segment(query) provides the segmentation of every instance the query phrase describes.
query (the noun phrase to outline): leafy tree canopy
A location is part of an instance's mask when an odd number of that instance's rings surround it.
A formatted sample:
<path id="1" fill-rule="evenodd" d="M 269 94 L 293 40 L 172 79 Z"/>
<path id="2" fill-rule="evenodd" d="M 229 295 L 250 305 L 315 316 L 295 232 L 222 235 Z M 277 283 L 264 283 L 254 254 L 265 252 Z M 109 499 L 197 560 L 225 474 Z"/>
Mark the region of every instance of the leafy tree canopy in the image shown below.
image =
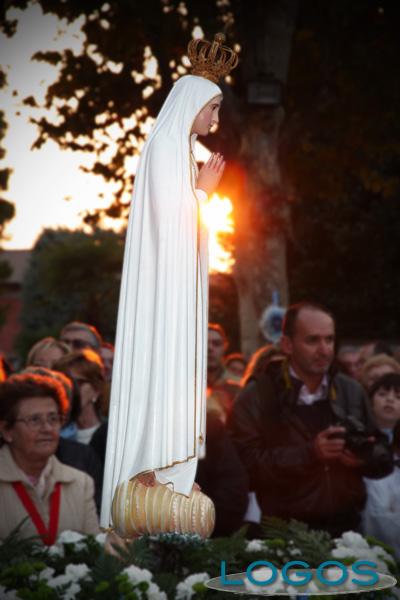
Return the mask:
<path id="1" fill-rule="evenodd" d="M 9 201 L 0 196 L 0 242 L 4 237 L 4 229 L 7 223 L 14 217 L 15 211 L 14 205 Z M 2 145 L 2 141 L 6 133 L 7 125 L 5 118 L 4 111 L 0 110 L 0 162 L 5 158 L 5 150 Z M 0 259 L 0 292 L 2 287 L 2 283 L 11 275 L 12 270 L 8 262 Z M 9 168 L 0 168 L 0 194 L 4 193 L 7 190 L 9 177 L 11 172 Z M 6 85 L 6 78 L 4 73 L 0 67 L 0 88 Z M 2 308 L 0 310 L 0 326 L 4 323 L 6 315 L 6 309 Z"/>
<path id="2" fill-rule="evenodd" d="M 400 5 L 389 2 L 315 2 L 304 0 L 293 47 L 287 97 L 288 115 L 280 152 L 287 176 L 291 181 L 296 199 L 292 208 L 293 235 L 289 247 L 289 277 L 292 300 L 307 297 L 317 299 L 331 306 L 337 315 L 341 333 L 348 337 L 397 337 L 400 324 L 396 299 L 400 291 L 400 282 L 397 271 L 400 258 L 400 248 L 396 241 L 400 226 L 400 118 L 400 80 L 395 76 L 400 50 L 398 30 Z"/>
<path id="3" fill-rule="evenodd" d="M 111 231 L 95 230 L 93 234 L 87 234 L 81 231 L 60 230 L 45 230 L 33 249 L 23 288 L 22 332 L 19 339 L 19 348 L 22 354 L 26 353 L 34 342 L 48 335 L 58 336 L 60 330 L 68 321 L 77 320 L 89 323 L 97 327 L 105 339 L 113 339 L 115 327 L 123 252 L 123 237 Z"/>
<path id="4" fill-rule="evenodd" d="M 96 157 L 90 171 L 116 184 L 115 203 L 105 214 L 112 217 L 120 216 L 130 199 L 133 177 L 129 159 L 137 154 L 144 137 L 148 118 L 156 115 L 175 77 L 187 71 L 187 64 L 183 58 L 193 28 L 201 22 L 212 34 L 226 26 L 232 19 L 231 2 L 176 2 L 168 0 L 129 1 L 111 0 L 105 3 L 68 1 L 40 0 L 42 11 L 54 13 L 70 22 L 84 15 L 83 29 L 85 41 L 82 53 L 76 56 L 70 49 L 63 52 L 37 52 L 33 59 L 60 66 L 60 77 L 48 90 L 45 103 L 46 109 L 55 109 L 56 117 L 47 116 L 33 119 L 40 131 L 33 148 L 39 148 L 51 138 L 62 148 L 91 152 Z M 24 100 L 33 110 L 38 106 L 35 98 L 31 96 Z M 23 8 L 29 4 L 28 0 L 19 0 L 8 3 Z M 12 33 L 13 24 L 5 19 L 3 29 Z M 100 216 L 87 214 L 87 221 L 93 223 Z"/>
<path id="5" fill-rule="evenodd" d="M 285 119 L 279 154 L 284 168 L 283 196 L 276 195 L 281 206 L 291 205 L 291 229 L 285 231 L 289 236 L 289 281 L 292 301 L 305 296 L 328 302 L 337 314 L 347 336 L 393 335 L 400 324 L 394 298 L 398 296 L 397 267 L 399 257 L 393 241 L 398 236 L 399 210 L 399 80 L 396 76 L 399 51 L 398 29 L 400 5 L 389 0 L 334 0 L 299 0 L 297 26 L 293 41 L 288 79 L 284 97 Z M 132 173 L 128 160 L 140 149 L 147 117 L 156 115 L 175 75 L 187 69 L 182 58 L 193 28 L 199 24 L 208 36 L 226 26 L 243 49 L 241 66 L 234 72 L 233 85 L 224 91 L 229 110 L 218 139 L 219 148 L 231 158 L 235 152 L 248 179 L 259 177 L 264 158 L 252 165 L 241 156 L 250 118 L 258 110 L 247 106 L 245 91 L 252 66 L 245 61 L 259 35 L 258 27 L 267 8 L 277 5 L 282 11 L 273 15 L 285 27 L 285 12 L 291 1 L 246 3 L 242 0 L 188 0 L 184 2 L 168 0 L 90 2 L 39 0 L 43 9 L 71 21 L 83 15 L 86 40 L 82 54 L 39 52 L 34 58 L 61 65 L 59 80 L 49 88 L 45 105 L 56 110 L 57 117 L 38 118 L 39 134 L 36 147 L 53 138 L 60 146 L 96 153 L 92 171 L 117 184 L 116 203 L 106 211 L 109 216 L 124 214 L 132 185 Z M 251 198 L 251 235 L 256 237 L 262 219 L 260 205 L 270 216 L 275 209 L 267 190 L 263 190 L 264 204 Z M 254 58 L 270 59 L 276 49 L 269 37 L 261 40 Z M 2 28 L 12 36 L 13 23 L 5 21 Z M 29 0 L 13 0 L 10 4 L 24 8 Z M 287 228 L 288 219 L 276 219 L 280 230 Z M 275 236 L 268 221 L 264 236 Z M 88 221 L 95 224 L 99 214 L 86 216 Z M 26 98 L 34 113 L 36 99 Z M 240 206 L 234 208 L 243 222 Z M 263 241 L 257 237 L 256 253 Z"/>

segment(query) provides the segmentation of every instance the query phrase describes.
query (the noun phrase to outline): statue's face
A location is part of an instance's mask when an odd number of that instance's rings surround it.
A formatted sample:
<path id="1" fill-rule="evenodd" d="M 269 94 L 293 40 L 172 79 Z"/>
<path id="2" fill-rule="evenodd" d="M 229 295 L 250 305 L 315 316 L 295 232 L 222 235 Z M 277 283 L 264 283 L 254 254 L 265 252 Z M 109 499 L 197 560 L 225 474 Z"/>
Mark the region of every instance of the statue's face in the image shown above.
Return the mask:
<path id="1" fill-rule="evenodd" d="M 209 134 L 210 130 L 214 127 L 219 124 L 219 112 L 222 100 L 222 94 L 215 97 L 199 112 L 194 121 L 191 132 L 195 134 L 204 136 Z"/>

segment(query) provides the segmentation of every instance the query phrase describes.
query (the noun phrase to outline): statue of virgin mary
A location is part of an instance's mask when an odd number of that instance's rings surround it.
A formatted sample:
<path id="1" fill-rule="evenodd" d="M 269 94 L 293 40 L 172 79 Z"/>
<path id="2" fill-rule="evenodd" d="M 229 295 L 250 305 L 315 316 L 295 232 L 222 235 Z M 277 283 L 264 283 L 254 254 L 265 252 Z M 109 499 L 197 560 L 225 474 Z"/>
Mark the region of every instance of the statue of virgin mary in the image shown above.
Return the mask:
<path id="1" fill-rule="evenodd" d="M 207 133 L 217 119 L 222 92 L 215 82 L 201 75 L 187 75 L 177 81 L 166 99 L 143 148 L 136 175 L 126 239 L 118 314 L 114 365 L 113 369 L 101 517 L 102 527 L 110 527 L 112 502 L 117 489 L 144 473 L 153 471 L 157 485 L 163 484 L 173 492 L 189 497 L 192 491 L 198 458 L 205 440 L 207 322 L 208 318 L 208 250 L 207 233 L 200 219 L 199 205 L 206 200 L 211 187 L 218 182 L 224 167 L 223 158 L 214 155 L 199 174 L 194 158 L 194 144 L 198 134 Z"/>

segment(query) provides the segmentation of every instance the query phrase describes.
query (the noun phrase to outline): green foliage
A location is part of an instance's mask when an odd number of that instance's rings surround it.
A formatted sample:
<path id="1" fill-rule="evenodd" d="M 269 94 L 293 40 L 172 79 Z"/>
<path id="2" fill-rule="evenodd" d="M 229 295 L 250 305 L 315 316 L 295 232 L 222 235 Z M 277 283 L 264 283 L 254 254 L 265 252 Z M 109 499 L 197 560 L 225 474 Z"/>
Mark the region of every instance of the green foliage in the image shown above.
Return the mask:
<path id="1" fill-rule="evenodd" d="M 65 569 L 71 562 L 78 564 L 93 564 L 94 572 L 96 571 L 96 567 L 103 557 L 100 547 L 93 536 L 87 536 L 85 539 L 85 543 L 81 545 L 76 545 L 72 543 L 63 543 L 63 556 L 53 557 L 49 556 L 46 561 L 49 566 L 56 568 L 59 570 Z M 107 566 L 110 573 L 116 574 L 115 565 L 112 561 L 108 561 Z"/>
<path id="2" fill-rule="evenodd" d="M 265 239 L 280 238 L 286 227 L 289 203 L 292 215 L 288 249 L 288 269 L 291 301 L 309 298 L 328 304 L 335 311 L 342 335 L 356 337 L 390 337 L 399 329 L 400 319 L 397 302 L 400 291 L 400 280 L 397 275 L 400 247 L 395 242 L 399 232 L 400 157 L 399 128 L 400 83 L 397 75 L 400 38 L 398 34 L 399 3 L 382 0 L 334 0 L 301 0 L 289 64 L 289 73 L 285 94 L 285 120 L 280 142 L 280 161 L 284 171 L 283 184 L 279 190 L 262 189 L 259 198 L 245 196 L 235 207 L 238 233 L 242 222 L 247 224 L 236 240 L 251 255 L 252 263 L 268 263 Z M 143 134 L 142 124 L 148 115 L 155 116 L 171 84 L 193 27 L 199 23 L 208 36 L 225 26 L 243 49 L 241 64 L 234 73 L 234 85 L 225 92 L 223 123 L 218 137 L 219 151 L 244 163 L 239 166 L 250 182 L 256 180 L 269 160 L 263 144 L 256 161 L 246 161 L 239 155 L 249 141 L 248 133 L 252 115 L 260 114 L 246 103 L 247 55 L 264 47 L 271 48 L 271 56 L 260 57 L 259 67 L 274 61 L 280 50 L 271 38 L 257 39 L 256 7 L 266 14 L 271 3 L 234 0 L 227 2 L 192 0 L 150 0 L 144 3 L 113 0 L 105 4 L 47 0 L 39 0 L 44 12 L 52 12 L 70 22 L 83 15 L 85 42 L 82 54 L 40 51 L 34 59 L 61 66 L 60 77 L 48 90 L 44 107 L 39 107 L 32 95 L 25 99 L 38 126 L 37 148 L 51 139 L 64 148 L 97 154 L 91 171 L 116 184 L 116 201 L 109 209 L 85 216 L 88 223 L 95 225 L 104 214 L 113 217 L 127 214 L 127 200 L 134 182 L 126 161 L 137 153 Z M 264 305 L 264 272 L 253 270 L 252 296 L 261 296 L 257 310 Z M 158 79 L 144 72 L 144 53 L 148 46 L 158 61 Z M 118 123 L 122 133 L 116 144 L 107 128 Z M 1 25 L 9 36 L 15 28 L 15 23 L 4 21 Z M 282 3 L 281 22 L 285 29 L 285 8 L 294 3 Z M 29 0 L 15 0 L 9 3 L 24 8 Z M 221 305 L 216 303 L 213 313 L 220 318 Z M 152 93 L 145 99 L 142 92 L 150 85 Z M 250 216 L 246 221 L 244 205 L 248 203 Z M 283 47 L 281 58 L 290 53 Z M 132 71 L 143 77 L 134 80 Z M 54 121 L 52 110 L 61 117 Z M 227 26 L 233 23 L 236 31 Z"/>
<path id="3" fill-rule="evenodd" d="M 0 197 L 0 243 L 4 236 L 4 229 L 7 223 L 14 217 L 15 211 L 14 205 L 10 202 Z M 6 133 L 7 125 L 4 112 L 0 109 L 0 161 L 5 157 L 5 151 L 2 145 L 2 141 Z M 12 271 L 8 262 L 0 260 L 0 294 L 2 290 L 2 285 L 7 278 L 11 275 Z M 7 190 L 8 185 L 8 181 L 11 171 L 9 168 L 0 168 L 0 194 Z M 6 78 L 4 73 L 0 67 L 0 88 L 6 84 Z M 0 327 L 4 323 L 6 316 L 6 311 L 2 308 L 0 311 Z"/>
<path id="4" fill-rule="evenodd" d="M 47 335 L 57 335 L 64 324 L 72 320 L 79 320 L 95 325 L 106 338 L 112 339 L 114 335 L 123 251 L 123 237 L 111 231 L 97 230 L 90 236 L 83 231 L 57 230 L 46 230 L 42 235 L 33 249 L 22 292 L 23 301 L 22 318 L 23 329 L 18 343 L 21 351 L 25 353 L 34 342 Z"/>
<path id="5" fill-rule="evenodd" d="M 84 16 L 82 29 L 86 37 L 82 54 L 78 55 L 67 49 L 64 53 L 43 50 L 34 54 L 33 59 L 62 67 L 59 79 L 49 87 L 45 102 L 45 109 L 54 109 L 62 118 L 56 121 L 50 116 L 35 117 L 35 108 L 40 108 L 33 96 L 26 97 L 25 104 L 33 109 L 33 121 L 38 125 L 39 135 L 33 147 L 38 149 L 49 140 L 55 140 L 61 148 L 92 153 L 97 156 L 89 171 L 115 183 L 115 204 L 111 209 L 87 215 L 87 222 L 96 223 L 100 215 L 116 217 L 127 212 L 126 202 L 132 190 L 133 176 L 126 164 L 127 159 L 138 153 L 138 145 L 145 135 L 141 126 L 149 115 L 154 116 L 158 111 L 172 82 L 172 76 L 178 65 L 183 68 L 181 59 L 193 28 L 200 20 L 212 33 L 222 28 L 229 8 L 218 2 L 186 2 L 187 14 L 182 13 L 182 2 L 150 0 L 144 3 L 113 0 L 104 4 L 67 1 L 39 0 L 43 11 L 53 13 L 70 21 Z M 144 72 L 145 51 L 149 46 L 159 62 L 157 77 Z M 115 144 L 115 125 L 121 126 L 120 136 Z M 144 100 L 144 91 L 150 86 L 153 92 Z M 27 0 L 17 0 L 22 9 L 28 5 Z M 73 107 L 70 102 L 71 97 L 76 101 Z M 107 159 L 101 158 L 106 149 Z"/>
<path id="6" fill-rule="evenodd" d="M 138 566 L 148 569 L 158 574 L 172 573 L 175 580 L 181 580 L 196 567 L 196 572 L 208 572 L 211 577 L 219 575 L 219 568 L 221 560 L 229 562 L 230 568 L 236 571 L 243 571 L 247 565 L 248 554 L 245 550 L 245 530 L 242 530 L 228 538 L 216 538 L 211 541 L 206 541 L 195 535 L 163 534 L 156 536 L 144 536 L 129 545 L 130 559 L 128 555 L 122 553 L 123 558 L 129 562 L 133 560 Z M 163 574 L 162 581 L 166 580 Z"/>
<path id="7" fill-rule="evenodd" d="M 366 534 L 365 539 L 372 548 L 373 546 L 382 548 L 391 558 L 386 560 L 387 564 L 389 565 L 391 574 L 395 577 L 398 582 L 400 581 L 400 561 L 397 559 L 396 554 L 393 548 L 384 542 L 374 537 Z"/>
<path id="8" fill-rule="evenodd" d="M 161 573 L 154 573 L 154 579 L 155 583 L 159 586 L 159 588 L 165 591 L 167 595 L 167 597 L 171 599 L 175 598 L 176 587 L 179 582 L 179 578 L 173 573 L 168 573 L 165 572 Z"/>
<path id="9" fill-rule="evenodd" d="M 15 529 L 11 531 L 9 535 L 4 539 L 0 545 L 0 573 L 15 562 L 22 562 L 29 559 L 34 553 L 34 551 L 38 546 L 38 540 L 37 536 L 33 536 L 30 538 L 23 539 L 19 537 L 19 532 L 24 522 L 23 520 Z"/>
<path id="10" fill-rule="evenodd" d="M 124 548 L 120 546 L 115 546 L 114 549 L 119 557 L 119 559 L 124 561 L 127 564 L 135 564 L 141 568 L 146 568 L 150 570 L 157 570 L 159 563 L 156 554 L 152 552 L 149 543 L 149 537 L 143 536 L 134 540 Z"/>
<path id="11" fill-rule="evenodd" d="M 304 523 L 295 520 L 285 521 L 281 519 L 264 517 L 262 523 L 262 531 L 264 539 L 268 540 L 270 549 L 275 551 L 277 562 L 281 564 L 293 559 L 290 550 L 292 548 L 301 548 L 301 559 L 307 562 L 312 567 L 316 567 L 320 564 L 322 556 L 327 560 L 331 558 L 332 540 L 327 532 L 312 530 Z M 289 555 L 282 552 L 287 549 L 289 550 Z"/>
<path id="12" fill-rule="evenodd" d="M 95 561 L 93 565 L 92 572 L 93 580 L 96 586 L 99 586 L 100 591 L 102 588 L 107 589 L 107 586 L 104 586 L 104 582 L 114 579 L 121 571 L 121 559 L 111 555 L 101 554 Z"/>
<path id="13" fill-rule="evenodd" d="M 400 324 L 396 299 L 400 291 L 400 281 L 397 275 L 397 265 L 400 260 L 400 248 L 394 241 L 398 237 L 400 218 L 400 122 L 399 118 L 400 82 L 394 75 L 397 69 L 400 44 L 396 26 L 399 14 L 398 7 L 389 2 L 337 1 L 329 3 L 304 0 L 300 4 L 297 32 L 294 38 L 287 91 L 287 116 L 281 150 L 286 176 L 292 183 L 295 199 L 292 208 L 293 235 L 289 245 L 289 277 L 292 301 L 309 297 L 328 305 L 335 311 L 342 336 L 358 338 L 395 337 Z"/>
<path id="14" fill-rule="evenodd" d="M 71 584 L 76 585 L 73 597 L 77 600 L 114 600 L 118 598 L 126 600 L 144 600 L 154 593 L 154 583 L 172 600 L 176 598 L 177 585 L 191 575 L 206 573 L 212 578 L 220 575 L 220 561 L 225 560 L 230 573 L 244 572 L 249 564 L 255 560 L 270 560 L 278 567 L 288 560 L 296 560 L 290 553 L 295 549 L 298 553 L 297 558 L 316 565 L 330 558 L 334 543 L 327 534 L 310 530 L 302 523 L 292 521 L 288 523 L 273 518 L 264 522 L 265 539 L 256 543 L 264 546 L 262 551 L 250 551 L 243 530 L 230 538 L 202 540 L 196 535 L 172 535 L 144 536 L 131 542 L 126 550 L 115 556 L 106 553 L 102 545 L 92 536 L 83 537 L 74 543 L 57 543 L 58 552 L 50 550 L 32 539 L 20 540 L 16 530 L 0 546 L 0 586 L 9 590 L 18 589 L 18 597 L 28 600 L 61 600 L 66 593 L 71 597 Z M 192 582 L 193 600 L 201 598 L 229 599 L 231 594 L 208 589 L 200 580 Z M 375 593 L 376 598 L 391 598 L 391 590 Z M 388 565 L 392 575 L 398 575 L 398 566 L 394 562 Z M 277 548 L 281 549 L 281 558 L 272 559 Z M 367 600 L 371 595 L 361 593 L 358 597 Z M 315 544 L 314 550 L 309 549 L 313 539 Z M 9 561 L 6 561 L 6 543 Z M 128 571 L 131 565 L 134 573 Z M 380 544 L 375 539 L 373 545 Z M 244 599 L 251 596 L 243 595 Z"/>
<path id="15" fill-rule="evenodd" d="M 249 554 L 245 549 L 245 528 L 228 538 L 215 538 L 212 542 L 212 546 L 207 546 L 207 552 L 205 556 L 204 569 L 212 576 L 218 576 L 221 561 L 225 560 L 229 566 L 230 571 L 237 572 L 243 572 L 249 562 Z"/>

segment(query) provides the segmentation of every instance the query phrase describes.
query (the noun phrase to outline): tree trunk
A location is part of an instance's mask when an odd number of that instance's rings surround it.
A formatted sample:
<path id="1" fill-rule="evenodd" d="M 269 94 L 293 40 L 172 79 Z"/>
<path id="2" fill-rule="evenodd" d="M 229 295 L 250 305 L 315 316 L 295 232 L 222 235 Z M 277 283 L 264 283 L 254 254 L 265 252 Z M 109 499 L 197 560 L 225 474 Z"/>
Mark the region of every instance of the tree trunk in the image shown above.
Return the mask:
<path id="1" fill-rule="evenodd" d="M 240 137 L 239 159 L 246 174 L 244 192 L 238 212 L 237 224 L 235 277 L 239 293 L 242 345 L 242 351 L 249 355 L 263 343 L 258 324 L 262 311 L 271 301 L 272 292 L 277 289 L 282 305 L 288 304 L 288 288 L 286 270 L 286 247 L 285 232 L 289 219 L 287 196 L 282 180 L 278 157 L 278 144 L 281 127 L 284 120 L 284 109 L 280 103 L 274 105 L 263 102 L 257 104 L 246 103 L 247 120 L 241 116 L 242 126 Z M 244 47 L 243 52 L 245 83 L 271 81 L 272 75 L 282 83 L 286 81 L 292 34 L 294 28 L 297 4 L 296 0 L 259 0 L 247 3 L 242 15 Z"/>

